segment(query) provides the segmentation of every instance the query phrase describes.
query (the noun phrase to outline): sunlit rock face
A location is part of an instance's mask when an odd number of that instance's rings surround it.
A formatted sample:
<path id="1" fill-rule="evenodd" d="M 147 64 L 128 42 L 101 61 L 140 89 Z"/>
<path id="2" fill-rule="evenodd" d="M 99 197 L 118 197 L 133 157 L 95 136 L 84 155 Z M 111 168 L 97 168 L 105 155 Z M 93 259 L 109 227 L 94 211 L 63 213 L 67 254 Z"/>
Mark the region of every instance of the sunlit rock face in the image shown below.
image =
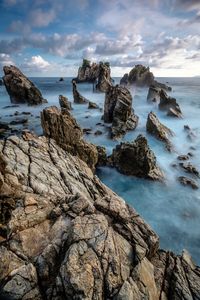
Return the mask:
<path id="1" fill-rule="evenodd" d="M 4 141 L 0 141 L 0 190 L 1 194 L 0 213 L 0 252 L 1 256 L 0 265 L 0 284 L 5 294 L 10 296 L 14 299 L 56 299 L 145 299 L 155 300 L 162 299 L 180 299 L 180 295 L 185 299 L 198 299 L 200 292 L 200 269 L 193 264 L 189 255 L 184 252 L 182 256 L 177 256 L 172 253 L 159 250 L 158 237 L 142 219 L 134 209 L 129 207 L 123 200 L 100 182 L 83 161 L 60 148 L 53 139 L 37 137 L 27 133 L 21 138 L 13 136 Z"/>
<path id="2" fill-rule="evenodd" d="M 44 103 L 47 103 L 47 100 L 43 98 L 41 93 L 33 83 L 16 67 L 14 66 L 4 66 L 3 70 L 5 75 L 4 74 L 3 81 L 4 83 L 7 91 L 10 97 L 12 103 L 26 103 L 30 105 L 36 105 Z"/>

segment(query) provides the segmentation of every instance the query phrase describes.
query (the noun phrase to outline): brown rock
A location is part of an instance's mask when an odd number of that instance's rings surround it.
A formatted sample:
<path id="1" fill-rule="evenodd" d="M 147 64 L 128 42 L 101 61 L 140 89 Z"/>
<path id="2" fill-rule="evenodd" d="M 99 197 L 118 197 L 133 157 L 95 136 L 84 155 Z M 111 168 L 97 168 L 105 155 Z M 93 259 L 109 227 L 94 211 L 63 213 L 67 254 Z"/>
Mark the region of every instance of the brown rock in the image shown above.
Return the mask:
<path id="1" fill-rule="evenodd" d="M 90 101 L 89 100 L 88 109 L 97 109 L 100 107 L 95 103 Z"/>
<path id="2" fill-rule="evenodd" d="M 72 106 L 71 102 L 67 99 L 68 98 L 62 95 L 59 95 L 59 102 L 61 109 L 63 109 L 72 110 Z"/>
<path id="3" fill-rule="evenodd" d="M 195 180 L 192 179 L 184 176 L 179 176 L 181 177 L 178 177 L 179 182 L 183 185 L 185 186 L 189 186 L 193 188 L 193 189 L 197 189 L 199 188 L 198 185 Z"/>
<path id="4" fill-rule="evenodd" d="M 73 87 L 73 91 L 74 103 L 81 104 L 88 103 L 88 100 L 84 97 L 78 92 L 76 83 L 73 79 L 72 83 Z"/>
<path id="5" fill-rule="evenodd" d="M 180 118 L 182 117 L 182 113 L 180 107 L 175 98 L 169 97 L 166 92 L 162 89 L 161 88 L 160 94 L 160 98 L 159 109 L 162 110 L 166 110 L 169 112 L 166 114 L 173 116 L 179 117 Z"/>
<path id="6" fill-rule="evenodd" d="M 195 175 L 196 177 L 200 177 L 200 174 L 196 167 L 194 166 L 190 163 L 179 163 L 179 166 L 182 167 L 185 171 L 185 172 Z"/>

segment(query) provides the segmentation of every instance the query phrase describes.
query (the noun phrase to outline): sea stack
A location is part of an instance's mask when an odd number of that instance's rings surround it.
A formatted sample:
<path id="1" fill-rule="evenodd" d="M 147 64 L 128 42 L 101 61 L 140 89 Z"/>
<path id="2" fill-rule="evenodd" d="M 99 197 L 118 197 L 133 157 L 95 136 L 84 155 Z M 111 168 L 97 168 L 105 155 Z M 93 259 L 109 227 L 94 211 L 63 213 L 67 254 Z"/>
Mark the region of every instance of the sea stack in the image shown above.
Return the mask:
<path id="1" fill-rule="evenodd" d="M 47 103 L 47 100 L 43 98 L 41 93 L 37 87 L 16 67 L 11 65 L 12 66 L 4 66 L 3 71 L 4 69 L 4 74 L 3 81 L 5 85 L 7 91 L 10 97 L 11 102 L 14 103 L 26 103 L 29 105 L 36 105 L 44 103 Z"/>

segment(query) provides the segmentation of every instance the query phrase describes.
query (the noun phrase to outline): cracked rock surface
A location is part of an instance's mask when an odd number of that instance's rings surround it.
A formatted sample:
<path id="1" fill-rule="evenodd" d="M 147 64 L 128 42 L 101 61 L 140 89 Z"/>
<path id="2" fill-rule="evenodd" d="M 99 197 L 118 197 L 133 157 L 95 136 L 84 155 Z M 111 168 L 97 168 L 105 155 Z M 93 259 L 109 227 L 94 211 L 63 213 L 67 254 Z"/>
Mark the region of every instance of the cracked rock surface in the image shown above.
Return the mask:
<path id="1" fill-rule="evenodd" d="M 14 299 L 62 300 L 67 299 L 117 299 L 140 300 L 144 299 L 155 300 L 199 299 L 200 291 L 200 270 L 191 260 L 189 254 L 184 252 L 182 256 L 177 256 L 170 252 L 159 250 L 159 241 L 158 237 L 133 208 L 129 207 L 121 198 L 101 183 L 85 162 L 59 147 L 53 139 L 45 137 L 37 137 L 27 132 L 22 138 L 12 136 L 0 142 L 0 271 L 0 284 L 4 292 Z"/>

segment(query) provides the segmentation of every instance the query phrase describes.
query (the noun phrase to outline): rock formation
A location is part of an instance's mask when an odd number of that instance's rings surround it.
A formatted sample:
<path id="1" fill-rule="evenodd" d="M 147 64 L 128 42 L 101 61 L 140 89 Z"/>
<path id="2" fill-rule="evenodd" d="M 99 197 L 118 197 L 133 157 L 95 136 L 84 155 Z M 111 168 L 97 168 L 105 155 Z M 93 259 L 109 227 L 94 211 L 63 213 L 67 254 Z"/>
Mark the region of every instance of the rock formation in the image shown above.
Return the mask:
<path id="1" fill-rule="evenodd" d="M 11 102 L 14 103 L 27 103 L 30 105 L 36 105 L 44 103 L 47 103 L 47 100 L 43 98 L 41 93 L 35 85 L 15 66 L 4 66 L 3 70 L 5 75 L 3 78 L 4 83 L 7 91 L 10 97 Z"/>
<path id="2" fill-rule="evenodd" d="M 195 180 L 192 179 L 184 176 L 180 176 L 179 178 L 178 176 L 178 181 L 184 186 L 189 186 L 193 189 L 198 189 L 199 187 Z"/>
<path id="3" fill-rule="evenodd" d="M 72 83 L 73 87 L 73 93 L 74 103 L 81 104 L 87 103 L 89 101 L 84 97 L 82 96 L 77 89 L 77 86 L 75 81 L 73 79 Z"/>
<path id="4" fill-rule="evenodd" d="M 145 67 L 145 66 L 138 64 L 140 65 L 135 65 L 135 67 L 128 73 L 124 74 L 124 75 L 120 81 L 120 85 L 125 86 L 130 86 L 132 85 L 142 87 L 149 86 L 153 85 L 158 88 L 163 88 L 167 90 L 171 90 L 171 87 L 168 86 L 162 83 L 157 82 L 154 77 L 153 73 L 151 72 L 149 67 Z"/>
<path id="5" fill-rule="evenodd" d="M 167 114 L 170 116 L 174 116 L 180 118 L 182 117 L 182 113 L 180 107 L 175 98 L 169 97 L 166 92 L 162 89 L 161 88 L 160 94 L 160 98 L 159 109 L 162 110 L 167 110 L 168 112 Z"/>
<path id="6" fill-rule="evenodd" d="M 88 143 L 83 140 L 83 134 L 82 130 L 68 110 L 64 110 L 60 111 L 57 107 L 53 106 L 47 108 L 42 111 L 41 116 L 41 120 L 44 133 L 47 137 L 54 139 L 57 143 L 59 145 L 68 152 L 74 155 L 79 156 L 82 160 L 86 162 L 91 169 L 94 170 L 96 165 L 98 161 L 98 152 L 95 145 Z"/>
<path id="7" fill-rule="evenodd" d="M 156 158 L 152 150 L 149 148 L 147 140 L 143 135 L 139 135 L 134 142 L 125 142 L 117 145 L 112 154 L 110 160 L 112 166 L 116 167 L 118 171 L 124 174 L 128 175 L 132 175 L 138 177 L 162 181 L 164 178 L 164 176 L 157 164 Z"/>
<path id="8" fill-rule="evenodd" d="M 62 95 L 59 95 L 59 102 L 61 109 L 63 109 L 72 110 L 72 106 L 71 102 L 67 99 L 68 98 Z"/>
<path id="9" fill-rule="evenodd" d="M 111 87 L 106 94 L 105 98 L 104 111 L 104 122 L 108 123 L 112 123 L 111 132 L 112 130 L 111 134 L 113 138 L 119 138 L 123 136 L 128 130 L 132 130 L 136 128 L 138 122 L 138 118 L 134 113 L 133 109 L 132 108 L 132 98 L 131 94 L 127 88 L 116 85 L 115 87 Z"/>
<path id="10" fill-rule="evenodd" d="M 91 83 L 96 84 L 96 88 L 97 90 L 102 92 L 106 92 L 111 85 L 112 87 L 112 81 L 113 81 L 110 75 L 111 72 L 109 63 L 107 62 L 103 63 L 103 62 L 96 63 L 92 63 L 89 61 L 83 58 L 83 62 L 81 67 L 79 67 L 78 73 L 77 77 L 73 79 L 74 81 L 78 83 L 87 82 Z"/>
<path id="11" fill-rule="evenodd" d="M 152 300 L 199 299 L 200 291 L 200 268 L 194 265 L 189 255 L 185 252 L 180 256 L 159 249 L 159 238 L 142 219 L 134 209 L 129 207 L 123 200 L 100 182 L 83 161 L 60 148 L 53 139 L 43 137 L 37 138 L 28 133 L 22 139 L 13 136 L 4 141 L 0 141 L 0 191 L 1 195 L 0 208 L 0 284 L 3 291 L 13 299 L 30 300 L 44 300 L 77 299 L 96 300 L 115 299 L 140 300 L 145 299 Z"/>
<path id="12" fill-rule="evenodd" d="M 150 85 L 148 92 L 147 98 L 147 102 L 154 102 L 159 103 L 160 101 L 160 89 L 154 86 L 155 85 Z"/>
<path id="13" fill-rule="evenodd" d="M 179 163 L 179 166 L 186 172 L 196 176 L 196 177 L 200 177 L 200 173 L 194 165 L 193 165 L 189 162 L 187 163 Z"/>
<path id="14" fill-rule="evenodd" d="M 100 107 L 94 102 L 89 101 L 88 105 L 88 109 L 97 109 Z"/>
<path id="15" fill-rule="evenodd" d="M 62 77 L 60 77 L 59 81 L 62 82 L 64 81 L 64 78 Z"/>
<path id="16" fill-rule="evenodd" d="M 147 132 L 153 135 L 158 139 L 164 142 L 168 151 L 171 151 L 172 149 L 172 145 L 169 139 L 169 137 L 174 135 L 172 131 L 167 127 L 160 122 L 155 113 L 151 112 L 148 115 L 146 126 L 146 128 Z"/>

